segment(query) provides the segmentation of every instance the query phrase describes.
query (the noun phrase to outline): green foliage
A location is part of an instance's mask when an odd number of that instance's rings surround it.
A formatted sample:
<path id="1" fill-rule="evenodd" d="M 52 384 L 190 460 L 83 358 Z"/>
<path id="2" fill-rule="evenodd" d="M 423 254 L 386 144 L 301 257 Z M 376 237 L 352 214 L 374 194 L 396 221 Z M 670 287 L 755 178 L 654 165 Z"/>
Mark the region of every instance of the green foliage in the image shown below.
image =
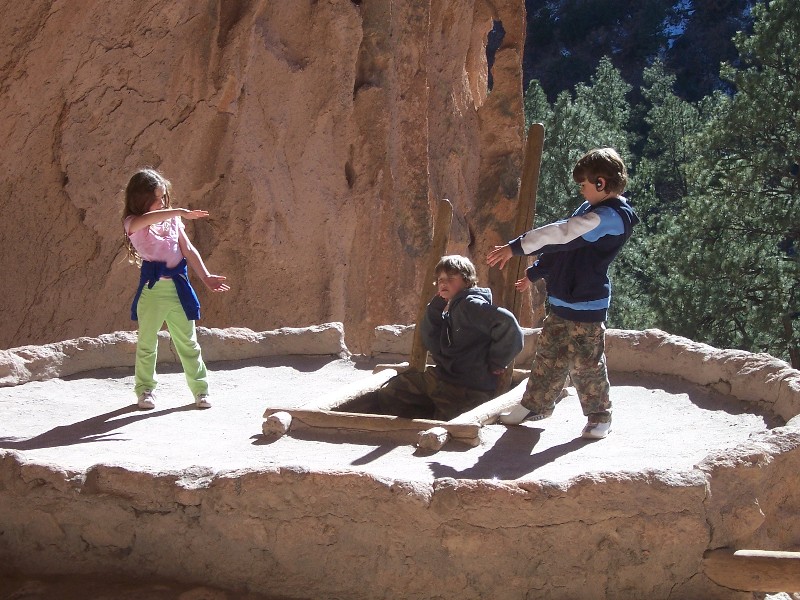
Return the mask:
<path id="1" fill-rule="evenodd" d="M 559 94 L 554 104 L 550 106 L 538 81 L 531 81 L 525 97 L 525 114 L 526 126 L 538 121 L 545 125 L 545 138 L 542 165 L 537 200 L 536 223 L 541 224 L 567 217 L 582 201 L 572 177 L 572 167 L 582 154 L 593 147 L 610 146 L 616 148 L 625 159 L 628 154 L 628 143 L 629 135 L 626 130 L 630 109 L 625 97 L 631 89 L 607 58 L 600 61 L 590 86 L 581 84 L 576 87 L 574 99 L 567 91 Z"/>
<path id="2" fill-rule="evenodd" d="M 800 340 L 798 325 L 800 277 L 800 191 L 791 167 L 800 161 L 800 55 L 796 52 L 800 41 L 800 6 L 792 0 L 777 0 L 754 7 L 754 33 L 749 36 L 739 34 L 735 40 L 743 62 L 741 68 L 724 67 L 723 72 L 739 90 L 730 102 L 721 105 L 696 140 L 703 150 L 689 168 L 690 187 L 683 229 L 706 241 L 704 252 L 693 258 L 693 271 L 704 278 L 704 298 L 693 302 L 703 307 L 701 320 L 696 325 L 701 336 L 711 338 L 715 344 L 764 351 L 789 359 L 798 367 Z M 684 268 L 681 275 L 688 277 L 691 269 Z"/>
<path id="3" fill-rule="evenodd" d="M 662 63 L 658 62 L 644 70 L 643 96 L 649 108 L 644 120 L 650 128 L 639 167 L 639 175 L 648 175 L 645 179 L 650 186 L 641 199 L 648 204 L 648 221 L 655 227 L 657 216 L 661 213 L 676 214 L 682 209 L 682 201 L 688 191 L 685 169 L 697 152 L 693 145 L 692 135 L 702 126 L 700 112 L 696 106 L 679 98 L 674 94 L 675 76 L 666 73 Z"/>
<path id="4" fill-rule="evenodd" d="M 732 96 L 716 92 L 691 103 L 678 96 L 676 78 L 659 60 L 642 70 L 639 104 L 633 113 L 626 99 L 630 88 L 608 59 L 601 61 L 590 85 L 576 84 L 573 95 L 562 91 L 551 105 L 538 81 L 532 81 L 526 95 L 526 123 L 542 121 L 547 129 L 537 211 L 537 225 L 564 217 L 580 202 L 571 178 L 571 167 L 579 155 L 590 147 L 609 145 L 618 148 L 633 174 L 628 191 L 643 222 L 612 267 L 614 298 L 609 319 L 610 326 L 642 329 L 654 326 L 717 346 L 769 352 L 800 366 L 800 199 L 797 173 L 800 157 L 800 4 L 792 0 L 776 0 L 753 7 L 753 34 L 738 34 L 734 40 L 740 56 L 736 64 L 724 64 L 722 72 L 736 91 Z M 645 126 L 643 140 L 634 136 L 631 114 L 640 116 L 637 126 Z"/>

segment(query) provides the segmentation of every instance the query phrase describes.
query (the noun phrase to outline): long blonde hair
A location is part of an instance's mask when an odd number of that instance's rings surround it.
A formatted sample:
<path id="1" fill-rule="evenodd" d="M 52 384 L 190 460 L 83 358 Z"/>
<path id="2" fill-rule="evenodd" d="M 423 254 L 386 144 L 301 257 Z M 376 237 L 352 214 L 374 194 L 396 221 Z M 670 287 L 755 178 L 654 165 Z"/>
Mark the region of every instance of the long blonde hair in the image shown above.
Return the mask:
<path id="1" fill-rule="evenodd" d="M 145 168 L 136 172 L 130 179 L 125 190 L 125 203 L 122 216 L 123 221 L 131 215 L 138 216 L 145 214 L 153 203 L 156 189 L 161 186 L 165 187 L 164 201 L 164 208 L 171 208 L 171 182 L 154 168 Z M 140 267 L 143 260 L 133 245 L 126 231 L 124 231 L 123 244 L 128 254 L 128 259 L 131 264 L 135 264 Z"/>

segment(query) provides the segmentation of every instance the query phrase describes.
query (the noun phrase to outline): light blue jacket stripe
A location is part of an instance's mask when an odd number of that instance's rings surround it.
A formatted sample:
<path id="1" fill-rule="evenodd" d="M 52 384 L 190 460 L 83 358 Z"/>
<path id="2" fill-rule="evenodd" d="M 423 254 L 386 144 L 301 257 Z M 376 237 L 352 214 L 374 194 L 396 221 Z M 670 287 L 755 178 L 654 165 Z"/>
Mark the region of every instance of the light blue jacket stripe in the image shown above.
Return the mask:
<path id="1" fill-rule="evenodd" d="M 589 301 L 570 303 L 560 300 L 552 296 L 548 296 L 548 299 L 551 304 L 557 306 L 577 310 L 586 310 L 590 311 L 607 309 L 610 305 L 610 297 Z"/>
<path id="2" fill-rule="evenodd" d="M 600 216 L 600 223 L 590 231 L 584 233 L 582 237 L 588 241 L 593 242 L 607 235 L 623 235 L 625 231 L 624 223 L 615 209 L 603 205 L 591 213 Z"/>

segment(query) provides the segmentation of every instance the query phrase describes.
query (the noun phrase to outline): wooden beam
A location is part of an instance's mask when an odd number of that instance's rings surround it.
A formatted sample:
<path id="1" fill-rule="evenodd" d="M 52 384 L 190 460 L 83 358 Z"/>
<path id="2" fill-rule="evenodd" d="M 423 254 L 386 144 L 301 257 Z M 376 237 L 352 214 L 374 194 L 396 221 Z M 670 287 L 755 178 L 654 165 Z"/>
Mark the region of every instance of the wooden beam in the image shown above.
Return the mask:
<path id="1" fill-rule="evenodd" d="M 736 590 L 756 592 L 790 592 L 800 590 L 800 552 L 745 550 L 718 549 L 708 551 L 704 554 L 703 569 L 709 579 L 721 586 Z"/>
<path id="2" fill-rule="evenodd" d="M 442 199 L 439 204 L 433 232 L 433 239 L 427 262 L 424 266 L 424 278 L 417 313 L 416 325 L 414 331 L 411 355 L 409 362 L 409 369 L 421 372 L 425 369 L 427 357 L 427 350 L 422 340 L 421 326 L 428 304 L 436 292 L 430 284 L 434 278 L 434 270 L 441 257 L 445 253 L 448 243 L 453 210 L 450 201 L 446 199 Z"/>
<path id="3" fill-rule="evenodd" d="M 416 441 L 419 433 L 435 427 L 440 427 L 446 430 L 454 439 L 468 443 L 479 438 L 481 426 L 475 423 L 454 423 L 425 419 L 410 419 L 386 415 L 300 409 L 274 409 L 264 415 L 266 419 L 273 413 L 288 413 L 291 417 L 291 429 L 316 428 L 338 429 L 352 431 L 391 433 L 409 433 L 409 440 Z"/>
<path id="4" fill-rule="evenodd" d="M 534 123 L 528 130 L 518 205 L 518 210 L 515 225 L 515 234 L 520 235 L 532 228 L 536 210 L 536 202 L 544 139 L 544 126 L 540 123 Z M 508 309 L 521 321 L 520 315 L 523 297 L 515 288 L 514 283 L 523 276 L 527 265 L 526 257 L 513 257 L 506 265 L 507 272 L 503 297 Z M 511 381 L 514 365 L 513 360 L 501 378 L 498 391 L 505 392 L 511 387 Z"/>
<path id="5" fill-rule="evenodd" d="M 449 422 L 453 424 L 460 423 L 476 423 L 481 425 L 495 423 L 500 413 L 504 412 L 519 404 L 527 384 L 527 378 L 526 378 L 509 391 L 487 402 L 480 405 L 474 409 L 458 416 Z"/>
<path id="6" fill-rule="evenodd" d="M 399 373 L 401 373 L 409 369 L 409 362 L 402 362 L 400 363 L 382 364 L 377 364 L 373 369 L 373 374 L 389 369 L 393 369 Z"/>

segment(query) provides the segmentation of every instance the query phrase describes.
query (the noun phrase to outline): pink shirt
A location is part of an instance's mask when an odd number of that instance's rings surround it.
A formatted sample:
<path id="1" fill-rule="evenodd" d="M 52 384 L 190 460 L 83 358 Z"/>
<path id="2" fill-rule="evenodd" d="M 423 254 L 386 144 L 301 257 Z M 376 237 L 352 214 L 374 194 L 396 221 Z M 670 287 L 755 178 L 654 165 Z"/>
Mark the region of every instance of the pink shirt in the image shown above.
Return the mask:
<path id="1" fill-rule="evenodd" d="M 164 262 L 168 268 L 176 267 L 183 258 L 179 243 L 179 230 L 185 229 L 180 217 L 174 217 L 164 221 L 139 230 L 129 235 L 131 242 L 141 257 L 145 260 L 153 262 Z M 134 217 L 132 214 L 125 219 L 124 226 L 126 234 Z"/>

